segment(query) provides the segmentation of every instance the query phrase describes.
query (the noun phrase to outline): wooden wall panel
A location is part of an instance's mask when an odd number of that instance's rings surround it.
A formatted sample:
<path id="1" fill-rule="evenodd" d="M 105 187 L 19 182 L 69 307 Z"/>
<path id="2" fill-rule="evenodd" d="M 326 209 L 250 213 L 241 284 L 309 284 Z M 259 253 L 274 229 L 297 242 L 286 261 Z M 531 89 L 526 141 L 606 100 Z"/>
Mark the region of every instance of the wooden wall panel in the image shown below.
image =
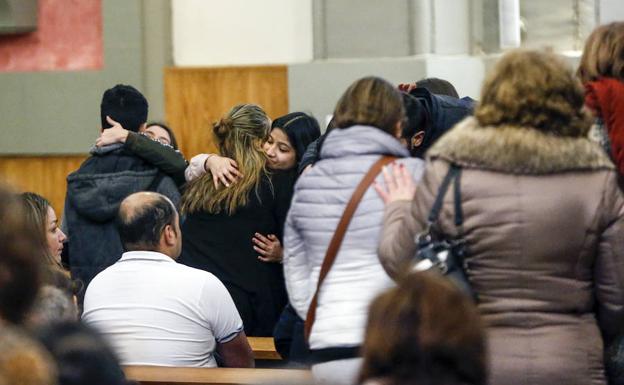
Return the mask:
<path id="1" fill-rule="evenodd" d="M 256 66 L 251 67 L 188 68 L 166 68 L 165 73 L 165 106 L 167 121 L 175 132 L 181 150 L 188 159 L 199 153 L 216 151 L 212 136 L 212 123 L 216 121 L 234 105 L 242 103 L 254 103 L 260 105 L 272 119 L 288 113 L 287 66 Z"/>
<path id="2" fill-rule="evenodd" d="M 66 178 L 68 174 L 78 169 L 81 163 L 86 159 L 86 155 L 80 156 L 29 157 L 0 157 L 0 181 L 9 184 L 21 192 L 26 191 L 31 191 L 40 194 L 49 200 L 56 211 L 58 216 L 62 215 L 66 190 Z"/>

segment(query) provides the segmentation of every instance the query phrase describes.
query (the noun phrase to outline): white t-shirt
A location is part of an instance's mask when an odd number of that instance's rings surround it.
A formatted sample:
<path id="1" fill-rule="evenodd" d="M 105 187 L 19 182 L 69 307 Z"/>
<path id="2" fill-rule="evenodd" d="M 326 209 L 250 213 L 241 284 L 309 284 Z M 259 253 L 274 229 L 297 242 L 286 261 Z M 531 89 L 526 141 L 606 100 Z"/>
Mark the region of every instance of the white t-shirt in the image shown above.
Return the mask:
<path id="1" fill-rule="evenodd" d="M 124 253 L 120 260 L 96 276 L 89 285 L 85 295 L 83 321 L 103 334 L 111 342 L 123 365 L 146 365 L 204 367 L 217 367 L 213 354 L 217 343 L 225 343 L 237 336 L 243 329 L 242 321 L 228 291 L 218 279 L 210 273 L 179 264 L 166 255 L 156 252 L 136 251 Z"/>

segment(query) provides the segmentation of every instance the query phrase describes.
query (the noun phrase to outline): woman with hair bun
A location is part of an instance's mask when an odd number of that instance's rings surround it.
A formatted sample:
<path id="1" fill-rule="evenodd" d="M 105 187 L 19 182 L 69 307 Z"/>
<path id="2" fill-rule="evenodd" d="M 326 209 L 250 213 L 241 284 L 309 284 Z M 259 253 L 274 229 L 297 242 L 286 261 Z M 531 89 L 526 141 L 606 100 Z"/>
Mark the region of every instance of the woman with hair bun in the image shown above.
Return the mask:
<path id="1" fill-rule="evenodd" d="M 182 200 L 181 209 L 186 218 L 182 226 L 183 248 L 179 262 L 211 272 L 222 281 L 230 293 L 243 320 L 246 334 L 250 336 L 271 336 L 275 324 L 287 301 L 281 264 L 264 262 L 258 258 L 251 241 L 255 234 L 275 234 L 277 239 L 281 239 L 283 225 L 291 199 L 293 182 L 293 174 L 276 171 L 269 172 L 263 145 L 268 139 L 271 121 L 261 107 L 251 104 L 236 105 L 213 126 L 213 132 L 220 154 L 235 161 L 241 174 L 236 183 L 229 186 L 215 185 L 211 174 L 205 174 L 188 183 Z"/>
<path id="2" fill-rule="evenodd" d="M 296 172 L 308 145 L 320 137 L 320 128 L 315 118 L 303 112 L 293 112 L 276 118 L 272 123 L 270 133 L 263 147 L 267 160 L 267 169 L 292 173 L 294 182 L 297 176 Z M 208 172 L 212 177 L 215 188 L 222 184 L 228 187 L 236 182 L 242 174 L 238 169 L 236 161 L 223 155 L 211 154 L 199 154 L 192 158 L 189 166 L 186 171 L 186 178 L 190 181 Z M 266 262 L 282 262 L 282 244 L 275 234 L 258 234 L 253 237 L 254 249 L 259 253 L 258 258 Z"/>

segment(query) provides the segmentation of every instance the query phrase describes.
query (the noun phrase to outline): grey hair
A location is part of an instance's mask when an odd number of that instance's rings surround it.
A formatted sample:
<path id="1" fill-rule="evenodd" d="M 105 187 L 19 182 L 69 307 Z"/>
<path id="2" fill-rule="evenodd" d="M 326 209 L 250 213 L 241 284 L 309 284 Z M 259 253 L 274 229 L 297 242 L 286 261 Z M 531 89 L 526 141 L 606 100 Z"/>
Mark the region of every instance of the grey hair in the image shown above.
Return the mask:
<path id="1" fill-rule="evenodd" d="M 30 311 L 29 322 L 30 326 L 34 328 L 44 327 L 51 324 L 66 321 L 75 321 L 79 318 L 77 308 L 73 300 L 62 290 L 56 287 L 49 285 L 45 285 L 39 290 L 34 304 Z"/>

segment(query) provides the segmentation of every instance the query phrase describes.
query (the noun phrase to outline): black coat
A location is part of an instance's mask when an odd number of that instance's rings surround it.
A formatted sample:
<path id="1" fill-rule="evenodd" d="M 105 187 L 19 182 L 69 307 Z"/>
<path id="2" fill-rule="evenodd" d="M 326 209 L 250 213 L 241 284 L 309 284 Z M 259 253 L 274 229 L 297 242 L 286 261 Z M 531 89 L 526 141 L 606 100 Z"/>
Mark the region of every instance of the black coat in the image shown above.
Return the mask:
<path id="1" fill-rule="evenodd" d="M 263 235 L 274 234 L 281 240 L 285 220 L 292 196 L 294 177 L 294 172 L 279 172 L 273 171 L 270 181 L 267 177 L 262 180 L 259 187 L 258 196 L 252 191 L 247 205 L 238 209 L 232 216 L 224 212 L 213 214 L 202 212 L 196 212 L 188 215 L 182 224 L 183 244 L 182 254 L 178 261 L 189 266 L 209 271 L 222 281 L 230 293 L 243 320 L 246 334 L 250 336 L 271 336 L 275 324 L 287 301 L 282 268 L 280 263 L 268 263 L 258 260 L 258 253 L 253 250 L 252 238 L 256 232 Z"/>

